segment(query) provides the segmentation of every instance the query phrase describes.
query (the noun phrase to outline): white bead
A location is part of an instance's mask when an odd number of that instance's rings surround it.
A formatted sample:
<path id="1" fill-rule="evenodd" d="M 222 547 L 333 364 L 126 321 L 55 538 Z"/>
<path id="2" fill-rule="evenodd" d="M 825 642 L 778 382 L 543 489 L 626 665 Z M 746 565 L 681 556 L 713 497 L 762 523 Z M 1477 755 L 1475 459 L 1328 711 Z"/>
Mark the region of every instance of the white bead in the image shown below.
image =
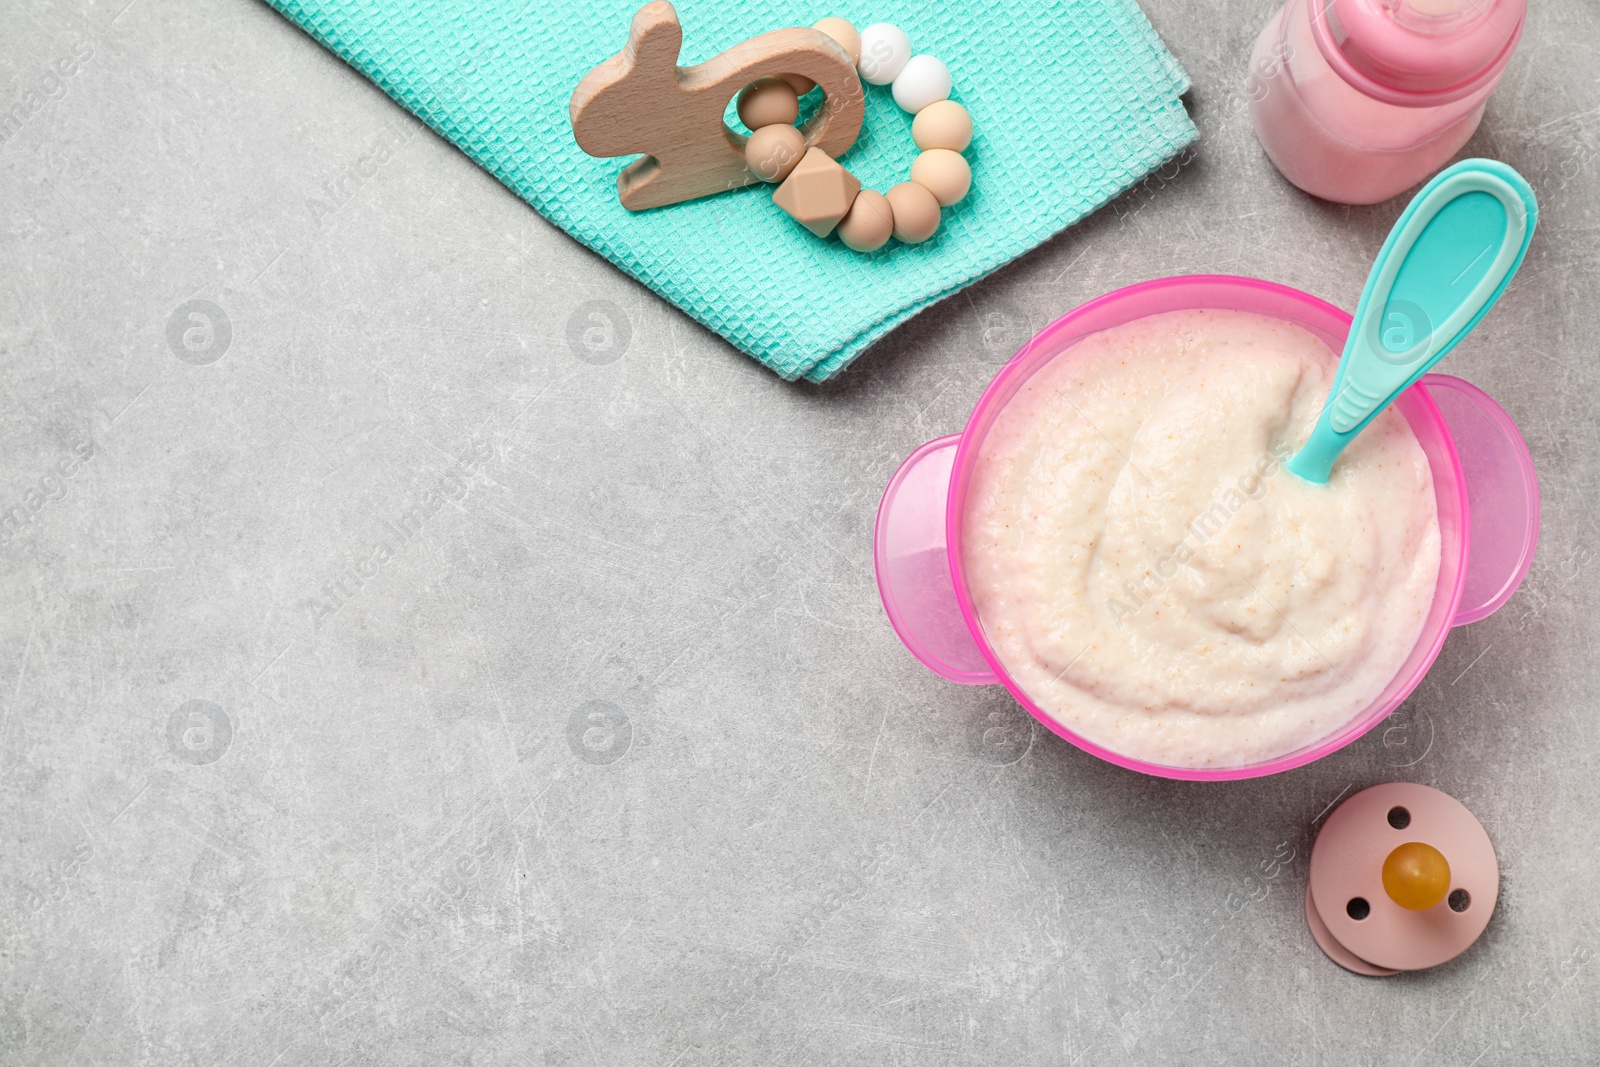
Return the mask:
<path id="1" fill-rule="evenodd" d="M 860 57 L 858 69 L 863 79 L 870 84 L 881 86 L 890 84 L 900 73 L 911 57 L 911 45 L 908 37 L 901 29 L 889 23 L 876 23 L 861 30 Z"/>
<path id="2" fill-rule="evenodd" d="M 952 77 L 946 65 L 940 60 L 930 55 L 916 55 L 907 62 L 892 82 L 892 93 L 895 101 L 904 111 L 914 114 L 930 104 L 947 99 L 952 89 Z"/>

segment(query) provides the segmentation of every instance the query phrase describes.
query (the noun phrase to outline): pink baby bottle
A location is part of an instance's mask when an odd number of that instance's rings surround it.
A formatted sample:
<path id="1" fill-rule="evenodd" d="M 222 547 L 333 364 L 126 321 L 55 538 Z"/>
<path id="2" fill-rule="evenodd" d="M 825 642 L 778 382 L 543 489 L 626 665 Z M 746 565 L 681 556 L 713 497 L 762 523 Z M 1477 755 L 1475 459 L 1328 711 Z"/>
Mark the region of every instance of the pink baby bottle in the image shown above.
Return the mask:
<path id="1" fill-rule="evenodd" d="M 1472 135 L 1521 35 L 1528 0 L 1288 0 L 1257 37 L 1250 62 L 1247 90 L 1255 130 L 1270 159 L 1288 180 L 1309 193 L 1336 202 L 1365 205 L 1391 198 L 1426 178 L 1448 161 Z"/>

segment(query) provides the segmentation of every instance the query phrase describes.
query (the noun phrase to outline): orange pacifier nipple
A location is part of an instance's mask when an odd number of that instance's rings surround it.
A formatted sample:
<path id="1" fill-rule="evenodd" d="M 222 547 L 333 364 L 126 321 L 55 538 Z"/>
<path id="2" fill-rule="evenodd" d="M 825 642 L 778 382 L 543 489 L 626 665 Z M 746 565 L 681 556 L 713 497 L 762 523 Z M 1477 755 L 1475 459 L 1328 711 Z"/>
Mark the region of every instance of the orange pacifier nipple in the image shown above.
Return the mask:
<path id="1" fill-rule="evenodd" d="M 1451 876 L 1450 867 L 1442 852 L 1428 844 L 1414 841 L 1399 845 L 1390 852 L 1382 865 L 1382 884 L 1388 897 L 1403 908 L 1414 911 L 1428 910 L 1438 904 L 1449 891 Z"/>

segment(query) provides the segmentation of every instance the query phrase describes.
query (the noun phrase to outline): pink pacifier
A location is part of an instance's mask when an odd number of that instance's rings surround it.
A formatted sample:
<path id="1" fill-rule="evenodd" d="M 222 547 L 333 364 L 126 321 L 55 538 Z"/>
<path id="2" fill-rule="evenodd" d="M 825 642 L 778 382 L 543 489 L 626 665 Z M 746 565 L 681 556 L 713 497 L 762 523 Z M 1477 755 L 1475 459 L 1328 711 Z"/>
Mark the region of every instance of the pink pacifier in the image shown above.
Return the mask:
<path id="1" fill-rule="evenodd" d="M 1339 806 L 1327 819 L 1313 847 L 1305 902 L 1306 918 L 1315 942 L 1335 963 L 1359 975 L 1382 976 L 1434 967 L 1455 957 L 1472 945 L 1486 928 L 1498 899 L 1499 869 L 1491 841 L 1476 817 L 1459 801 L 1435 789 L 1412 783 L 1390 783 L 1363 790 Z"/>

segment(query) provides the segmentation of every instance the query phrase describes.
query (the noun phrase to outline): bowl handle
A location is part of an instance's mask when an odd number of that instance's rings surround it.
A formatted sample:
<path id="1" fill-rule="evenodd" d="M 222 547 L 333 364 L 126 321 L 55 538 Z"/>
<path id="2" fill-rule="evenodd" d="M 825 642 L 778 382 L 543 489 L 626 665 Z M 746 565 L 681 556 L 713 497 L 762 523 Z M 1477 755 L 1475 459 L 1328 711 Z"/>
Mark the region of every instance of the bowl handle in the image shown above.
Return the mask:
<path id="1" fill-rule="evenodd" d="M 923 664 L 946 679 L 969 686 L 998 683 L 965 622 L 956 597 L 949 563 L 946 534 L 946 505 L 959 435 L 951 435 L 923 444 L 902 463 L 887 486 L 877 514 L 874 543 L 874 557 L 879 593 L 890 622 L 904 645 Z"/>
<path id="2" fill-rule="evenodd" d="M 1458 626 L 1488 617 L 1505 604 L 1520 586 L 1532 563 L 1540 526 L 1540 498 L 1536 473 L 1527 445 L 1508 413 L 1482 390 L 1459 378 L 1431 373 L 1419 380 L 1447 423 L 1465 475 L 1470 528 L 1467 572 L 1462 597 L 1451 625 Z"/>

